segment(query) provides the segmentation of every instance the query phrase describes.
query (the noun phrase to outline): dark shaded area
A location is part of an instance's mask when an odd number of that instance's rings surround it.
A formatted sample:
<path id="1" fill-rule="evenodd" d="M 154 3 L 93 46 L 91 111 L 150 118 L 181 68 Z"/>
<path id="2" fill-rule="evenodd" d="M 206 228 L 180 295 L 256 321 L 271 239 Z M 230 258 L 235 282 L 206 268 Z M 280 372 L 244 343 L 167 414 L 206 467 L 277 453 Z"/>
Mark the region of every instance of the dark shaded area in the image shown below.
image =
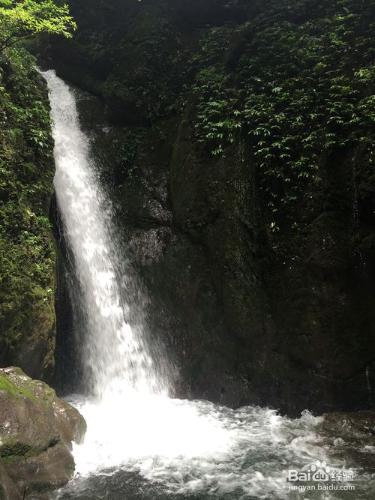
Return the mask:
<path id="1" fill-rule="evenodd" d="M 64 228 L 56 198 L 54 194 L 51 205 L 50 215 L 54 236 L 57 243 L 56 268 L 56 294 L 55 298 L 56 326 L 55 367 L 53 385 L 58 392 L 64 395 L 71 394 L 77 391 L 82 391 L 84 386 L 82 366 L 82 339 L 83 331 L 80 327 L 81 321 L 78 308 L 73 306 L 79 302 L 79 285 L 75 277 L 74 266 L 74 259 L 64 237 Z"/>

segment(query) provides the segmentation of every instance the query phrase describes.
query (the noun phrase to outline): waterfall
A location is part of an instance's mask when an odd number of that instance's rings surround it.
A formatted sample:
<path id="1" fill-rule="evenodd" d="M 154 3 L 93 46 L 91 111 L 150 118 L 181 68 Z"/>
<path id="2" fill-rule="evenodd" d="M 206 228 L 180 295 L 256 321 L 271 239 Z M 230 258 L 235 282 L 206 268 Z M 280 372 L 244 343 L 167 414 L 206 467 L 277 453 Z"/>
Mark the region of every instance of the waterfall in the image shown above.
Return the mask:
<path id="1" fill-rule="evenodd" d="M 152 358 L 142 335 L 142 327 L 133 327 L 126 321 L 126 313 L 129 308 L 120 280 L 124 273 L 124 266 L 119 253 L 112 224 L 113 215 L 110 202 L 101 188 L 93 159 L 90 154 L 90 141 L 80 126 L 75 97 L 72 90 L 52 70 L 41 72 L 48 84 L 53 125 L 54 151 L 56 170 L 54 182 L 58 206 L 62 219 L 65 238 L 74 260 L 74 268 L 79 284 L 80 307 L 85 319 L 85 333 L 82 339 L 82 349 L 86 383 L 93 393 L 100 398 L 110 394 L 117 394 L 132 391 L 139 393 L 157 394 L 167 390 L 167 383 L 158 375 Z"/>
<path id="2" fill-rule="evenodd" d="M 74 480 L 57 495 L 60 499 L 99 498 L 147 498 L 155 500 L 169 498 L 227 498 L 240 499 L 251 498 L 290 499 L 287 487 L 287 467 L 299 468 L 308 467 L 317 460 L 327 462 L 327 452 L 315 430 L 322 420 L 305 412 L 300 419 L 292 421 L 267 408 L 248 407 L 234 410 L 203 401 L 188 401 L 168 398 L 168 377 L 161 377 L 158 358 L 150 348 L 142 329 L 142 318 L 135 322 L 127 319 L 133 306 L 129 291 L 122 283 L 131 280 L 116 242 L 111 205 L 101 185 L 92 156 L 89 139 L 80 126 L 74 93 L 52 70 L 41 73 L 48 83 L 55 145 L 54 153 L 56 166 L 55 187 L 66 243 L 72 256 L 78 289 L 76 293 L 84 322 L 82 328 L 79 347 L 83 353 L 85 377 L 89 394 L 72 396 L 69 400 L 83 413 L 88 425 L 85 442 L 73 448 L 77 474 Z"/>

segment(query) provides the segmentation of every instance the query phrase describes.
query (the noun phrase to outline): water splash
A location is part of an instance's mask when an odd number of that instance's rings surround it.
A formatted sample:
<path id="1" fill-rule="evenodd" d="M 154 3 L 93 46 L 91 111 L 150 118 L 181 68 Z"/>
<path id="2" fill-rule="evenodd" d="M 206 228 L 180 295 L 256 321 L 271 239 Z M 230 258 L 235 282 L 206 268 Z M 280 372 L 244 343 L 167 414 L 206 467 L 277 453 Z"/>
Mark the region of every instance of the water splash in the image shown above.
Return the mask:
<path id="1" fill-rule="evenodd" d="M 84 446 L 76 446 L 74 452 L 78 474 L 73 482 L 57 497 L 62 499 L 94 497 L 94 492 L 100 498 L 122 499 L 127 498 L 154 500 L 161 499 L 215 499 L 246 500 L 253 499 L 278 500 L 291 498 L 287 480 L 289 468 L 301 469 L 305 466 L 318 460 L 329 462 L 328 453 L 317 430 L 322 419 L 305 412 L 300 419 L 288 419 L 267 408 L 249 407 L 234 410 L 203 401 L 175 400 L 159 396 L 147 398 L 142 397 L 120 402 L 116 405 L 103 405 L 99 412 L 96 405 L 76 398 L 71 401 L 83 414 L 89 423 L 88 432 Z M 127 480 L 130 476 L 130 485 L 137 484 L 136 492 L 130 489 Z M 310 498 L 324 498 L 319 495 Z"/>

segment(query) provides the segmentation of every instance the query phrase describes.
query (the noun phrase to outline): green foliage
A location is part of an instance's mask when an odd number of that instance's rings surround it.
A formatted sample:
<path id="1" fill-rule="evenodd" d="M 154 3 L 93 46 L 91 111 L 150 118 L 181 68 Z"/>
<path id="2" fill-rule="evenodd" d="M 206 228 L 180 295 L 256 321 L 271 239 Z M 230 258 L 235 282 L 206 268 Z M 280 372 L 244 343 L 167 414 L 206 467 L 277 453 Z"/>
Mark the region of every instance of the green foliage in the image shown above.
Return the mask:
<path id="1" fill-rule="evenodd" d="M 207 69 L 203 69 L 198 75 L 193 90 L 198 97 L 198 109 L 197 122 L 195 126 L 198 139 L 201 143 L 209 143 L 213 156 L 219 156 L 224 154 L 224 149 L 235 142 L 242 125 L 241 120 L 241 113 L 237 108 L 237 98 L 235 89 L 229 89 L 224 74 L 218 68 L 212 67 Z"/>
<path id="2" fill-rule="evenodd" d="M 66 4 L 58 5 L 52 0 L 0 0 L 0 52 L 7 48 L 12 46 L 19 41 L 42 33 L 46 33 L 54 35 L 60 35 L 68 38 L 72 36 L 72 32 L 76 29 L 76 25 L 69 13 L 69 8 Z"/>
<path id="3" fill-rule="evenodd" d="M 0 343 L 1 349 L 11 351 L 27 337 L 30 342 L 33 336 L 42 338 L 51 332 L 54 322 L 54 247 L 48 215 L 53 175 L 52 143 L 50 135 L 50 125 L 48 100 L 39 76 L 33 68 L 35 60 L 24 51 L 12 49 L 11 58 L 0 65 L 0 330 L 1 334 Z"/>
<path id="4" fill-rule="evenodd" d="M 195 128 L 198 140 L 209 148 L 213 155 L 223 155 L 239 136 L 247 146 L 249 161 L 256 164 L 257 177 L 267 207 L 271 232 L 277 232 L 282 219 L 291 218 L 289 223 L 298 228 L 298 207 L 302 202 L 306 207 L 324 178 L 324 164 L 335 151 L 361 147 L 363 156 L 371 163 L 375 128 L 375 50 L 372 42 L 375 25 L 375 0 L 360 2 L 353 0 L 324 0 L 312 13 L 310 0 L 278 1 L 269 0 L 256 18 L 227 34 L 231 50 L 238 52 L 234 71 L 212 42 L 203 44 L 201 62 L 210 61 L 210 66 L 199 72 L 194 90 L 198 104 Z M 218 30 L 211 30 L 211 36 L 218 36 Z M 230 59 L 230 49 L 225 57 Z M 211 51 L 211 57 L 207 57 L 207 51 Z M 221 41 L 220 46 L 229 46 Z"/>
<path id="5" fill-rule="evenodd" d="M 231 75 L 225 71 L 223 60 L 225 53 L 229 48 L 234 29 L 225 28 L 215 28 L 209 30 L 207 34 L 200 40 L 200 51 L 192 57 L 191 63 L 198 65 L 200 69 L 197 74 L 196 80 L 193 86 L 193 91 L 197 104 L 197 120 L 195 126 L 196 137 L 199 142 L 208 146 L 214 156 L 221 156 L 225 154 L 225 148 L 235 143 L 242 125 L 240 113 L 238 109 L 238 90 L 233 87 Z"/>

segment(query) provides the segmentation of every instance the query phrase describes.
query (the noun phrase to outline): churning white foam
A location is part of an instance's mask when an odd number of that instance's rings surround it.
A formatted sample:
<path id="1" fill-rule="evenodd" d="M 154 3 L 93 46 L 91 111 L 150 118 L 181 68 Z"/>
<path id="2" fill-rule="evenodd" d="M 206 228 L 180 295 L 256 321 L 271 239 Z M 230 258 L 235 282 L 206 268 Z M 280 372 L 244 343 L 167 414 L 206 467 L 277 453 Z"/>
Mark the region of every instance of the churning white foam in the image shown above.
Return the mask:
<path id="1" fill-rule="evenodd" d="M 238 493 L 234 498 L 288 498 L 288 468 L 300 468 L 317 460 L 327 460 L 327 455 L 315 427 L 322 420 L 306 413 L 299 419 L 294 420 L 282 417 L 273 410 L 251 407 L 234 410 L 202 401 L 173 400 L 162 396 L 145 397 L 135 394 L 123 400 L 110 400 L 101 405 L 78 398 L 71 400 L 87 419 L 89 426 L 84 445 L 74 447 L 74 454 L 78 473 L 77 480 L 96 474 L 113 474 L 123 471 L 136 473 L 152 484 L 162 485 L 165 491 L 183 495 L 208 493 L 222 499 L 228 493 Z"/>

